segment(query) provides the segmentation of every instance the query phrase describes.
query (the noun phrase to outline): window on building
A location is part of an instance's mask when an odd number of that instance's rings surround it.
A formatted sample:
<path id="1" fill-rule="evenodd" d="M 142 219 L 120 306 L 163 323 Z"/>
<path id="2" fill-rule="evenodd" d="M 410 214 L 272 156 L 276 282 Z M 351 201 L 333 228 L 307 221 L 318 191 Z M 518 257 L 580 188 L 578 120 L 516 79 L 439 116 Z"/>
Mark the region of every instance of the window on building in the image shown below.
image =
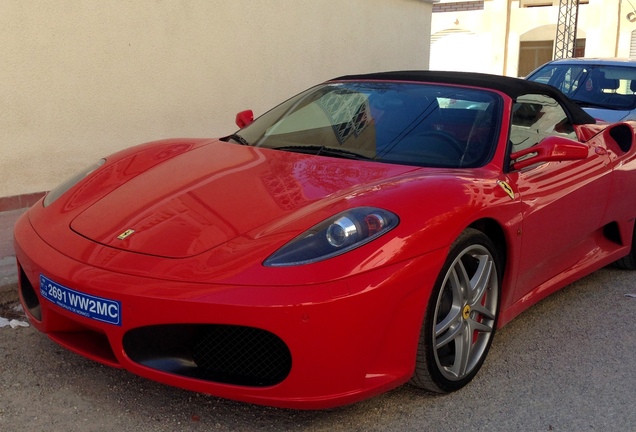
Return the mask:
<path id="1" fill-rule="evenodd" d="M 520 0 L 519 5 L 520 8 L 549 7 L 554 6 L 559 6 L 559 0 Z M 579 5 L 589 4 L 589 0 L 579 0 Z"/>
<path id="2" fill-rule="evenodd" d="M 554 40 L 549 40 L 547 41 L 533 41 L 521 42 L 520 46 L 518 72 L 518 76 L 524 77 L 542 65 L 552 60 L 553 58 Z M 584 57 L 586 40 L 584 39 L 578 39 L 576 42 L 575 57 Z"/>

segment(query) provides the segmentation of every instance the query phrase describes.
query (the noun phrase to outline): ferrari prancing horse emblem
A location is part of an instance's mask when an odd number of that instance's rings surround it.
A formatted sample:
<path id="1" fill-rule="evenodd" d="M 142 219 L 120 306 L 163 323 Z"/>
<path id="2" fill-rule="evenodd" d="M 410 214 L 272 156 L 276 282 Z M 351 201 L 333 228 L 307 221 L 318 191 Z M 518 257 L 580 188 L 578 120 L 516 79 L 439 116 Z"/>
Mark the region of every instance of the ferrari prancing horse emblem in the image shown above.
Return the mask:
<path id="1" fill-rule="evenodd" d="M 515 196 L 514 192 L 512 188 L 507 182 L 498 180 L 497 183 L 510 197 L 510 198 L 514 200 Z"/>
<path id="2" fill-rule="evenodd" d="M 122 240 L 124 240 L 135 232 L 135 230 L 131 229 L 127 229 L 127 230 L 123 232 L 117 236 L 117 239 Z"/>

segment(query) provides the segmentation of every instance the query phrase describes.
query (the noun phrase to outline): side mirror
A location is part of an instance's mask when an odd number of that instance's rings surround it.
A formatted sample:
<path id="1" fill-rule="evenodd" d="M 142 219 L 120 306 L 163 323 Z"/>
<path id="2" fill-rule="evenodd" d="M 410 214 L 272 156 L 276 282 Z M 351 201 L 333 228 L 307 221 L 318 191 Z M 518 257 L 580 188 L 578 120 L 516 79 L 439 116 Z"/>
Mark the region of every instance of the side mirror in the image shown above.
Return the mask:
<path id="1" fill-rule="evenodd" d="M 240 128 L 243 128 L 248 125 L 252 123 L 254 119 L 253 111 L 251 110 L 245 110 L 238 113 L 237 113 L 235 121 L 236 125 Z"/>
<path id="2" fill-rule="evenodd" d="M 581 160 L 587 158 L 589 149 L 586 145 L 571 140 L 563 137 L 551 136 L 544 139 L 538 144 L 511 154 L 511 160 L 513 161 L 512 168 L 517 170 L 539 163 L 554 161 L 558 161 Z"/>

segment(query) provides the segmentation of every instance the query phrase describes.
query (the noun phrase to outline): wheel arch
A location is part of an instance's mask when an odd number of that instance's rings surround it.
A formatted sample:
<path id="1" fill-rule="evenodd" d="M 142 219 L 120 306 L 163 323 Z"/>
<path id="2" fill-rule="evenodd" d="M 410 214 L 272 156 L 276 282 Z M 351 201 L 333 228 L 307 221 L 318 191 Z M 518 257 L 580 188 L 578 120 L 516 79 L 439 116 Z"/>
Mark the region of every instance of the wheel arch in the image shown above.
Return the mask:
<path id="1" fill-rule="evenodd" d="M 500 306 L 502 263 L 505 259 L 506 246 L 504 229 L 494 220 L 485 218 L 476 221 L 466 227 L 453 243 L 430 296 L 421 330 L 417 351 L 415 370 L 410 383 L 419 388 L 436 393 L 448 393 L 458 390 L 468 384 L 478 372 L 487 355 L 496 330 Z M 499 281 L 493 281 L 491 270 L 494 259 L 498 268 Z"/>
<path id="2" fill-rule="evenodd" d="M 508 245 L 503 227 L 495 220 L 490 218 L 485 218 L 476 221 L 470 224 L 469 227 L 482 232 L 492 241 L 496 249 L 501 271 L 500 277 L 503 278 L 506 269 L 508 258 Z"/>

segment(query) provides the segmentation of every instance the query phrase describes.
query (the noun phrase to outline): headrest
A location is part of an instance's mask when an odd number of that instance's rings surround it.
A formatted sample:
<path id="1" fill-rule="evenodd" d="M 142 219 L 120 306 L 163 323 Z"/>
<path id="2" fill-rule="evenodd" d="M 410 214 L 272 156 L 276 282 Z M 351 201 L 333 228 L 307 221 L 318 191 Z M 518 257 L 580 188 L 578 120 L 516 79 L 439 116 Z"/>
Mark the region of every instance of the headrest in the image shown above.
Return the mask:
<path id="1" fill-rule="evenodd" d="M 599 84 L 600 88 L 608 90 L 617 90 L 619 87 L 619 80 L 615 79 L 610 79 L 603 77 L 600 80 Z"/>

